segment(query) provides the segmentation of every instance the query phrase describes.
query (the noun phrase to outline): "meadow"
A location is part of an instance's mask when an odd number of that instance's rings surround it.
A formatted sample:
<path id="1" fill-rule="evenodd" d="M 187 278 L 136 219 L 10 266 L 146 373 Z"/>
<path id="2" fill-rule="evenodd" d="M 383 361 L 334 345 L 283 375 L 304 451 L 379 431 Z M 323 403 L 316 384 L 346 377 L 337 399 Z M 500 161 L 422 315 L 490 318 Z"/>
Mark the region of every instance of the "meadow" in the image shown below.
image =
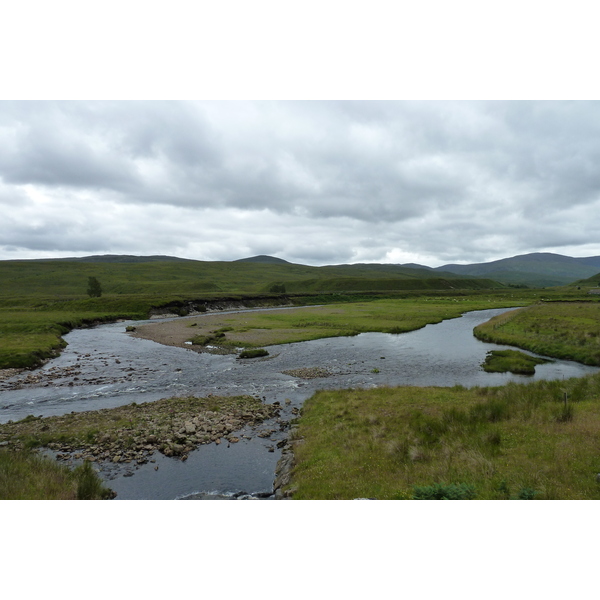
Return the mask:
<path id="1" fill-rule="evenodd" d="M 525 308 L 503 314 L 475 328 L 474 334 L 479 340 L 516 346 L 540 354 L 562 359 L 573 360 L 590 365 L 600 365 L 600 303 L 596 300 L 584 302 L 568 302 L 535 304 Z"/>
<path id="2" fill-rule="evenodd" d="M 408 387 L 356 390 L 320 391 L 305 402 L 294 436 L 295 465 L 289 486 L 295 499 L 347 499 L 360 498 L 395 499 L 600 499 L 600 484 L 596 477 L 600 470 L 600 375 L 580 379 L 508 385 L 496 388 L 430 388 Z"/>

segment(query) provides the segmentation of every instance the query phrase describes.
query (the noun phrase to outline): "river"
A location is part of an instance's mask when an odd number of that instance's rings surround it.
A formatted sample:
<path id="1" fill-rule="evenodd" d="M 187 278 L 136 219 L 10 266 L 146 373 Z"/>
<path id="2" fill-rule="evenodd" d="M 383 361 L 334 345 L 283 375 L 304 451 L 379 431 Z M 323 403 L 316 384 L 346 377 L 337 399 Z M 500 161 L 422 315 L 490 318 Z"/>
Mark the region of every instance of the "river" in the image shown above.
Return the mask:
<path id="1" fill-rule="evenodd" d="M 473 327 L 509 309 L 492 309 L 467 313 L 461 317 L 403 334 L 366 333 L 352 337 L 334 338 L 268 347 L 269 358 L 241 361 L 232 355 L 211 355 L 131 337 L 125 331 L 126 326 L 149 322 L 122 322 L 75 330 L 64 336 L 68 344 L 62 354 L 34 372 L 26 372 L 0 383 L 0 422 L 22 419 L 29 414 L 48 416 L 150 401 L 173 396 L 237 395 L 248 394 L 262 397 L 267 404 L 279 401 L 283 407 L 281 417 L 285 422 L 293 417 L 293 411 L 318 389 L 366 388 L 384 385 L 451 386 L 458 384 L 466 387 L 503 385 L 509 381 L 527 381 L 575 377 L 597 372 L 598 368 L 560 360 L 537 366 L 534 376 L 485 373 L 480 366 L 489 350 L 510 347 L 481 342 L 472 335 Z M 202 445 L 184 462 L 155 453 L 155 462 L 129 469 L 107 466 L 100 472 L 120 499 L 172 499 L 201 494 L 206 498 L 237 495 L 254 498 L 257 494 L 268 495 L 272 488 L 275 467 L 281 453 L 277 446 L 287 435 L 277 421 L 263 425 L 276 430 L 269 438 L 256 437 L 256 431 L 242 431 L 248 437 L 236 444 Z M 314 367 L 327 370 L 329 377 L 302 379 L 283 373 L 289 370 Z"/>

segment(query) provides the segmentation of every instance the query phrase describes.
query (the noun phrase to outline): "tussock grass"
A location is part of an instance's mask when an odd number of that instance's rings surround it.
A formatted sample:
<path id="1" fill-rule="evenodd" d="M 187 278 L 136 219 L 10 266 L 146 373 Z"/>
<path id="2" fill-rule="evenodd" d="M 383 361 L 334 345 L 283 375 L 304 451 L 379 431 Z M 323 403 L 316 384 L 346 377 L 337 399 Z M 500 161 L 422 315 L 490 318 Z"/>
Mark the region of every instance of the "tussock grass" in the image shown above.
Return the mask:
<path id="1" fill-rule="evenodd" d="M 319 391 L 305 403 L 297 432 L 303 442 L 295 445 L 296 464 L 290 486 L 298 499 L 348 499 L 362 497 L 386 499 L 411 499 L 416 489 L 430 486 L 461 485 L 473 488 L 477 499 L 518 499 L 520 495 L 537 499 L 600 499 L 600 488 L 595 475 L 600 472 L 600 374 L 581 379 L 508 385 L 497 388 L 428 388 L 406 387 L 362 390 Z"/>
<path id="2" fill-rule="evenodd" d="M 597 300 L 588 302 L 557 302 L 537 304 L 501 315 L 475 328 L 474 333 L 477 338 L 486 341 L 517 346 L 539 354 L 581 362 L 590 365 L 600 365 L 600 304 Z"/>
<path id="3" fill-rule="evenodd" d="M 533 375 L 535 372 L 535 366 L 549 362 L 548 360 L 528 355 L 518 351 L 512 350 L 489 351 L 483 364 L 483 369 L 487 372 L 511 372 L 516 374 Z"/>
<path id="4" fill-rule="evenodd" d="M 0 453 L 0 500 L 63 500 L 82 499 L 87 500 L 112 498 L 113 494 L 109 489 L 105 488 L 101 480 L 88 462 L 73 470 L 49 458 L 26 451 L 18 452 L 10 452 L 3 449 Z"/>

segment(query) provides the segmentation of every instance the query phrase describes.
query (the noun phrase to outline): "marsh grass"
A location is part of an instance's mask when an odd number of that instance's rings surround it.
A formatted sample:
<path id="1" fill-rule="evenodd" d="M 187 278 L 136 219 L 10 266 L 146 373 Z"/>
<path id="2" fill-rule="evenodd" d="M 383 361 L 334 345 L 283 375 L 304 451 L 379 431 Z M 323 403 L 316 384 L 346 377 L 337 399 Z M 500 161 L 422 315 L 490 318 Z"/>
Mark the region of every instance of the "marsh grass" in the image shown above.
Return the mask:
<path id="1" fill-rule="evenodd" d="M 488 352 L 485 360 L 483 364 L 483 369 L 487 372 L 511 372 L 517 374 L 531 375 L 535 374 L 535 366 L 549 362 L 549 360 L 531 356 L 515 350 L 494 350 Z"/>
<path id="2" fill-rule="evenodd" d="M 590 365 L 600 365 L 600 304 L 597 300 L 586 302 L 553 302 L 537 304 L 501 315 L 475 328 L 474 333 L 478 339 L 490 342 L 514 345 L 536 353 L 563 359 L 574 360 Z"/>
<path id="3" fill-rule="evenodd" d="M 298 434 L 304 441 L 294 448 L 297 462 L 291 484 L 296 490 L 294 499 L 345 499 L 360 497 L 388 499 L 413 497 L 415 487 L 457 484 L 473 486 L 479 499 L 518 499 L 522 490 L 535 490 L 534 499 L 600 499 L 600 487 L 595 478 L 600 469 L 600 374 L 586 378 L 585 386 L 578 380 L 509 384 L 501 388 L 380 388 L 369 390 L 319 391 L 305 403 L 299 423 Z M 564 392 L 578 399 L 564 404 Z"/>
<path id="4" fill-rule="evenodd" d="M 195 344 L 201 345 L 209 343 L 222 344 L 226 341 L 235 346 L 247 348 L 312 340 L 329 337 L 352 336 L 367 332 L 403 333 L 421 328 L 430 323 L 438 323 L 445 319 L 458 317 L 466 311 L 503 306 L 511 306 L 523 301 L 505 297 L 492 299 L 488 297 L 469 297 L 459 299 L 451 297 L 376 299 L 366 302 L 359 302 L 300 308 L 290 310 L 224 315 L 218 317 L 218 322 L 227 324 L 219 330 L 227 335 L 217 340 L 215 331 L 202 331 L 190 339 Z"/>
<path id="5" fill-rule="evenodd" d="M 0 454 L 0 500 L 60 500 L 83 499 L 107 499 L 113 497 L 112 492 L 104 486 L 101 480 L 89 462 L 73 470 L 49 458 L 26 451 L 18 452 L 11 452 L 3 450 Z"/>
<path id="6" fill-rule="evenodd" d="M 260 348 L 256 349 L 245 350 L 240 353 L 238 357 L 240 359 L 249 359 L 268 356 L 269 352 L 264 349 Z"/>

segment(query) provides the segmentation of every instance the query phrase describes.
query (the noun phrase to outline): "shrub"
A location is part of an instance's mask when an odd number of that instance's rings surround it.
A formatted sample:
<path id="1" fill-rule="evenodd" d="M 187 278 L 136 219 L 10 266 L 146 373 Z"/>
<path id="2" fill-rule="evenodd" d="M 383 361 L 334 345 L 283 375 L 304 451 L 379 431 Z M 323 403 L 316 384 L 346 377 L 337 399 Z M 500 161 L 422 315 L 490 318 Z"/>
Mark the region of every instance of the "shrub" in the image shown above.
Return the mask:
<path id="1" fill-rule="evenodd" d="M 102 289 L 100 283 L 96 277 L 88 277 L 88 286 L 87 293 L 89 297 L 102 297 Z"/>
<path id="2" fill-rule="evenodd" d="M 518 498 L 516 499 L 523 500 L 530 500 L 534 499 L 534 498 L 537 493 L 534 489 L 530 488 L 523 488 L 519 491 Z"/>
<path id="3" fill-rule="evenodd" d="M 569 422 L 573 421 L 574 417 L 574 407 L 571 401 L 563 404 L 561 409 L 559 413 L 555 419 L 559 422 Z"/>
<path id="4" fill-rule="evenodd" d="M 419 500 L 467 500 L 474 499 L 476 495 L 474 486 L 465 483 L 455 484 L 446 484 L 438 483 L 430 486 L 416 487 L 413 488 L 413 495 L 412 499 Z"/>
<path id="5" fill-rule="evenodd" d="M 114 497 L 113 492 L 109 489 L 104 487 L 101 480 L 97 474 L 93 469 L 90 462 L 86 460 L 83 464 L 75 470 L 78 479 L 77 490 L 77 499 L 80 500 L 106 499 Z"/>

